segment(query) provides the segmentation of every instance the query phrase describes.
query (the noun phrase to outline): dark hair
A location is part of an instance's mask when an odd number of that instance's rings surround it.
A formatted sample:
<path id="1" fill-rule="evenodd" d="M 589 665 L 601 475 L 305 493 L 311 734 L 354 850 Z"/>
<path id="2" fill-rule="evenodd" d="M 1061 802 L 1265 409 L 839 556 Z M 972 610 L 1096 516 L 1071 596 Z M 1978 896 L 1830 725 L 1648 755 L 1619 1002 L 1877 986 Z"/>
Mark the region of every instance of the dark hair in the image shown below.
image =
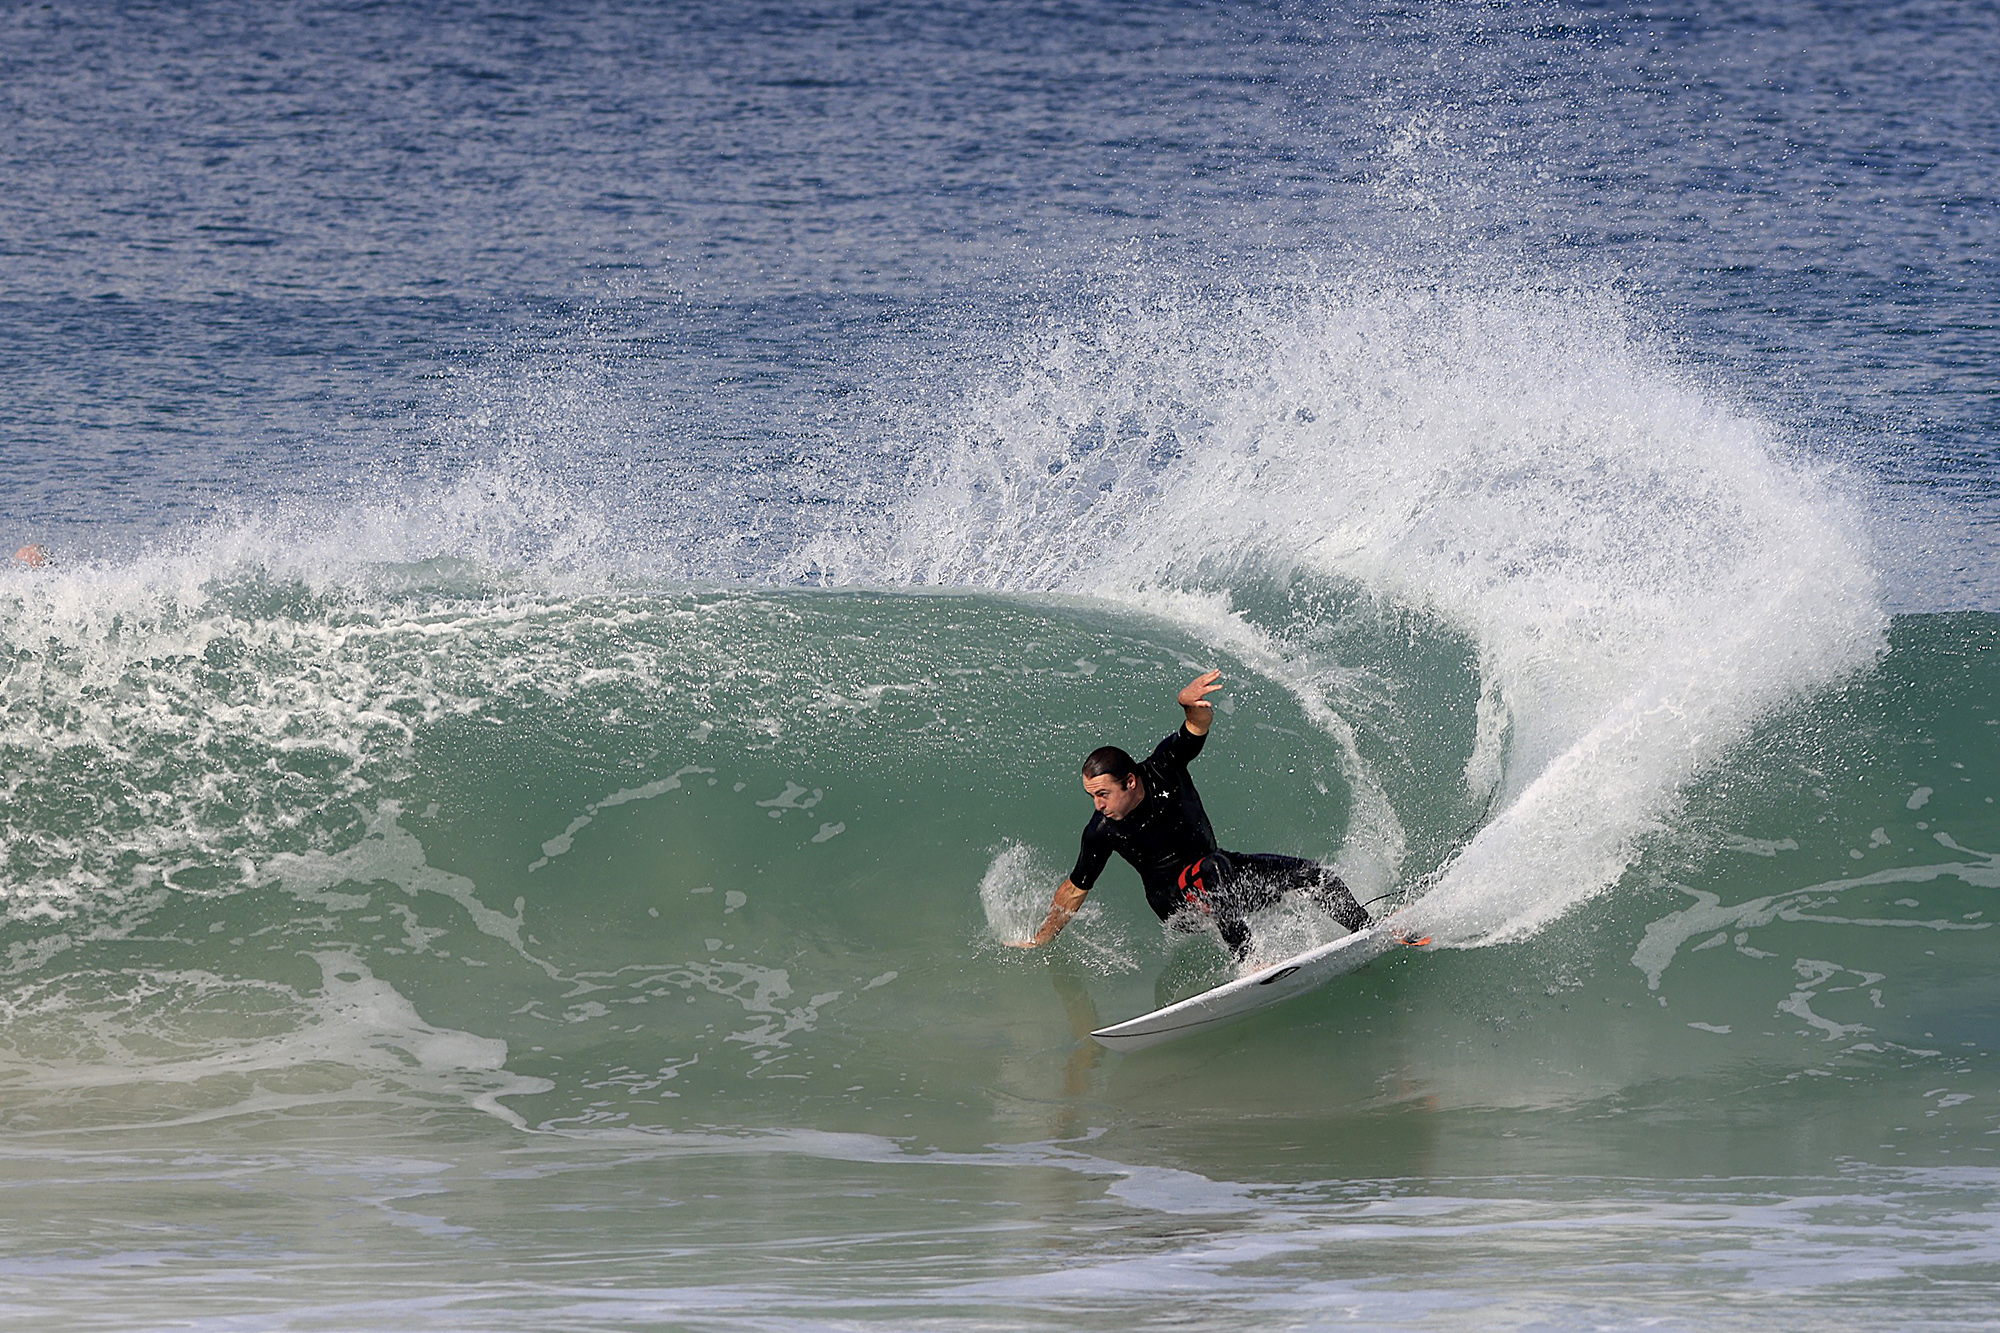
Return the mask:
<path id="1" fill-rule="evenodd" d="M 1136 771 L 1136 764 L 1129 754 L 1120 748 L 1113 746 L 1103 746 L 1091 752 L 1082 764 L 1082 775 L 1086 778 L 1102 776 L 1111 776 L 1123 786 Z"/>

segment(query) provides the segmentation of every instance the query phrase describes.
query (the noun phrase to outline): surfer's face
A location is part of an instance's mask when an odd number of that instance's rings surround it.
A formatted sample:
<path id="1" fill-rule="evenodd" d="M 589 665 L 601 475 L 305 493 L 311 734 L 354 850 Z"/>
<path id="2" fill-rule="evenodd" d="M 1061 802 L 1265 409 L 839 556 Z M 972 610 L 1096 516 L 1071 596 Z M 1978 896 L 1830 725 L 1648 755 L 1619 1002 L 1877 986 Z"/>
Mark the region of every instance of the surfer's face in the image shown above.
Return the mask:
<path id="1" fill-rule="evenodd" d="M 1108 774 L 1085 778 L 1082 783 L 1098 811 L 1113 820 L 1122 820 L 1145 798 L 1144 786 L 1136 774 L 1131 774 L 1122 782 Z"/>

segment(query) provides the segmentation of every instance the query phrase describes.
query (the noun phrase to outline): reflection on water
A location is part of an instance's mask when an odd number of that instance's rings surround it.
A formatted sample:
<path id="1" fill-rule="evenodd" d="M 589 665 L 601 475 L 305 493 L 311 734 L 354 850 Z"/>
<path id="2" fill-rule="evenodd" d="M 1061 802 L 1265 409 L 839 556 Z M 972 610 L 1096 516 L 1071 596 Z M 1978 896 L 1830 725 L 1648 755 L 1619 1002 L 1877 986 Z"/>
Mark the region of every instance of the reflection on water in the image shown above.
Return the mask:
<path id="1" fill-rule="evenodd" d="M 1080 1099 L 1089 1098 L 1095 1090 L 1093 1076 L 1107 1051 L 1089 1035 L 1102 1025 L 1096 1003 L 1089 989 L 1089 974 L 1071 955 L 1064 953 L 1050 956 L 1047 972 L 1064 1009 L 1074 1046 L 1065 1061 L 1062 1074 L 1062 1108 L 1051 1138 L 1066 1139 L 1082 1136 L 1089 1128 Z"/>

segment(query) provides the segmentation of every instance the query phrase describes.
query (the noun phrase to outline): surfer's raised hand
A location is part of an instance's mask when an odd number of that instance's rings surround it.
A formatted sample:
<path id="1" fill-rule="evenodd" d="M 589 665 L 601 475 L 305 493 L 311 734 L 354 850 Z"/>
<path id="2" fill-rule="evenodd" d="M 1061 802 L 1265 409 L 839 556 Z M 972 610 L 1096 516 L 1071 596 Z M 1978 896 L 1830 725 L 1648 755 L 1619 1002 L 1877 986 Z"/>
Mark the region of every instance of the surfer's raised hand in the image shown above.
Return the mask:
<path id="1" fill-rule="evenodd" d="M 1205 696 L 1220 688 L 1221 674 L 1220 670 L 1212 670 L 1197 677 L 1178 693 L 1177 701 L 1186 713 L 1186 728 L 1192 735 L 1201 736 L 1207 734 L 1213 718 L 1213 705 Z"/>

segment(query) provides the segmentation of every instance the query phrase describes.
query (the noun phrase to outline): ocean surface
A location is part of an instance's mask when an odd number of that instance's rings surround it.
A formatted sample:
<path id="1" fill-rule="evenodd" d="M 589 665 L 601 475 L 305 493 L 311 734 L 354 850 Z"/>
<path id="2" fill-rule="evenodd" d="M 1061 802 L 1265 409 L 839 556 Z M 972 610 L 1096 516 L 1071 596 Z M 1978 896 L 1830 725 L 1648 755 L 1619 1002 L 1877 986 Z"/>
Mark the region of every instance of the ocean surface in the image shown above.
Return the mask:
<path id="1" fill-rule="evenodd" d="M 2000 1291 L 2000 192 L 2000 9 L 1973 3 L 576 3 L 56 3 L 0 8 L 0 545 L 48 551 L 0 570 L 0 1316 L 16 1328 L 260 1330 L 1992 1328 Z M 1209 666 L 1226 678 L 1198 781 L 1225 846 L 1317 857 L 1434 941 L 1218 1034 L 1120 1057 L 1085 1035 L 1230 975 L 1211 938 L 1162 931 L 1121 862 L 1050 951 L 1002 948 L 1037 923 L 1090 815 L 1076 764 L 1100 742 L 1144 749 L 1177 725 L 1174 691 Z M 1308 910 L 1258 920 L 1261 962 L 1338 935 Z"/>

